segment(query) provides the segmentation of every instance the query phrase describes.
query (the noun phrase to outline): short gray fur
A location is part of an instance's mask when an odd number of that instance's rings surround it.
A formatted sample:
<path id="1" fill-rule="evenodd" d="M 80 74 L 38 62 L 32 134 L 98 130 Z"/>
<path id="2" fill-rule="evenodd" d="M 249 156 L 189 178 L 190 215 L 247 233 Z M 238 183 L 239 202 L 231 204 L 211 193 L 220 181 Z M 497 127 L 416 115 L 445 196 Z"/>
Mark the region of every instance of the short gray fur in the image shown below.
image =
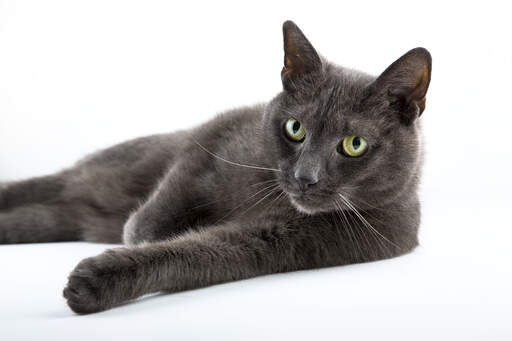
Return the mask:
<path id="1" fill-rule="evenodd" d="M 83 240 L 97 242 L 126 244 L 79 263 L 70 275 L 64 294 L 71 309 L 78 313 L 90 313 L 105 310 L 145 294 L 162 291 L 173 292 L 274 273 L 366 262 L 398 256 L 411 251 L 417 244 L 417 233 L 420 222 L 420 206 L 417 193 L 422 161 L 419 117 L 423 111 L 431 72 L 431 57 L 427 50 L 417 47 L 401 57 L 378 77 L 334 65 L 320 56 L 295 24 L 288 20 L 283 24 L 285 61 L 282 73 L 283 91 L 268 103 L 225 112 L 195 129 L 140 138 L 105 149 L 87 157 L 72 167 L 57 174 L 12 183 L 0 183 L 0 244 Z M 363 136 L 369 143 L 368 152 L 360 157 L 349 157 L 338 151 L 344 136 Z M 297 119 L 307 131 L 303 142 L 292 142 L 285 136 L 283 126 L 289 118 Z"/>

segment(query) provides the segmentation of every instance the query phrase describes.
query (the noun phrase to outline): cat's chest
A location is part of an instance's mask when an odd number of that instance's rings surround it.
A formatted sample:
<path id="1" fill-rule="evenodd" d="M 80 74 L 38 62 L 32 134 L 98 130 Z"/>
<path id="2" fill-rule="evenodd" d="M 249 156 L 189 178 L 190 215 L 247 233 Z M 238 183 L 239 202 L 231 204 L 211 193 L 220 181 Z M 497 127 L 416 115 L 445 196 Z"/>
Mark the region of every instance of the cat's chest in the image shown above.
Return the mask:
<path id="1" fill-rule="evenodd" d="M 218 184 L 218 190 L 216 194 L 219 203 L 218 208 L 221 213 L 220 219 L 225 220 L 253 220 L 265 217 L 267 215 L 286 211 L 291 208 L 287 194 L 284 193 L 278 181 L 274 176 L 270 176 L 266 174 L 261 174 L 261 171 L 245 171 L 237 174 L 233 174 L 229 177 L 223 177 L 222 182 Z"/>

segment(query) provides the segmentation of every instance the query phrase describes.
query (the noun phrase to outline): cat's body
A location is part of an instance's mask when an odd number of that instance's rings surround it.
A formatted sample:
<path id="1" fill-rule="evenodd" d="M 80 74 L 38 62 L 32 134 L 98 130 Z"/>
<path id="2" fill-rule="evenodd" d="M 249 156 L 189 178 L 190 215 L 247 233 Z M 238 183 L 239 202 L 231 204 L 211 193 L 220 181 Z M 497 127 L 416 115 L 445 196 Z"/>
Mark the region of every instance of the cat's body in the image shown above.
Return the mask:
<path id="1" fill-rule="evenodd" d="M 28 229 L 7 228 L 0 230 L 1 241 L 9 243 L 79 240 L 108 243 L 121 243 L 123 235 L 123 227 L 130 214 L 148 199 L 149 194 L 157 191 L 158 184 L 169 173 L 184 167 L 194 175 L 184 171 L 182 175 L 193 177 L 182 182 L 190 198 L 190 208 L 195 207 L 191 215 L 194 219 L 203 219 L 206 224 L 219 220 L 245 198 L 244 193 L 236 195 L 245 189 L 255 192 L 272 184 L 265 181 L 273 178 L 269 172 L 234 166 L 219 160 L 199 147 L 191 137 L 195 136 L 197 142 L 207 140 L 208 150 L 229 154 L 239 162 L 252 160 L 254 164 L 260 164 L 262 150 L 248 145 L 252 141 L 257 140 L 255 127 L 261 120 L 264 106 L 260 106 L 236 110 L 220 115 L 213 120 L 191 131 L 149 136 L 128 141 L 97 152 L 84 158 L 71 168 L 54 175 L 4 184 L 0 198 L 5 217 L 16 214 L 16 209 L 24 209 L 31 205 L 42 205 L 46 208 L 56 207 L 55 211 L 42 210 L 37 217 L 24 214 L 12 219 Z M 56 229 L 54 234 L 49 233 L 54 220 L 69 221 L 69 234 L 63 234 L 61 223 Z M 245 138 L 234 143 L 236 136 L 243 132 Z M 221 168 L 225 177 L 214 177 Z M 62 205 L 73 206 L 72 210 L 62 209 Z M 47 230 L 41 224 L 51 220 Z M 51 215 L 56 219 L 40 219 Z M 198 224 L 182 221 L 190 226 Z M 180 194 L 174 192 L 171 200 Z M 220 125 L 228 129 L 217 130 Z M 33 226 L 35 230 L 29 231 L 28 226 Z M 228 216 L 234 216 L 236 211 Z"/>
<path id="2" fill-rule="evenodd" d="M 64 294 L 73 311 L 84 313 L 107 309 L 124 301 L 152 292 L 181 290 L 273 273 L 369 261 L 397 256 L 412 250 L 417 244 L 420 209 L 416 191 L 421 168 L 421 149 L 418 117 L 424 109 L 424 99 L 430 76 L 430 57 L 424 49 L 412 50 L 389 68 L 378 78 L 335 66 L 320 58 L 296 26 L 288 21 L 284 26 L 285 42 L 285 67 L 282 74 L 284 91 L 268 103 L 227 112 L 195 129 L 133 140 L 93 154 L 69 169 L 55 175 L 0 185 L 0 243 L 40 242 L 74 240 L 117 243 L 123 241 L 127 246 L 84 260 L 71 274 Z M 356 157 L 350 157 L 339 142 L 348 136 L 361 136 L 351 148 L 368 140 L 368 149 Z M 293 137 L 303 125 L 305 134 L 300 139 Z"/>

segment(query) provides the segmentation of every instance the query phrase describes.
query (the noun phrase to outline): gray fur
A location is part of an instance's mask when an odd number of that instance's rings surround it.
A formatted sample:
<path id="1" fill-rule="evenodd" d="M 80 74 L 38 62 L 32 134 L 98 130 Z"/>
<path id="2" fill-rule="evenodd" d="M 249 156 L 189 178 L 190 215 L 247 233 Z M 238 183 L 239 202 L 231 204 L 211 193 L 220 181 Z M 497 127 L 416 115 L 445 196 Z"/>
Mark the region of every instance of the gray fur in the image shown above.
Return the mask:
<path id="1" fill-rule="evenodd" d="M 274 273 L 365 262 L 393 257 L 409 252 L 416 246 L 421 210 L 416 192 L 422 163 L 419 116 L 423 112 L 431 67 L 430 54 L 423 48 L 411 50 L 377 78 L 363 73 L 337 66 L 320 57 L 295 24 L 287 21 L 283 27 L 285 42 L 285 66 L 282 73 L 283 91 L 268 103 L 229 111 L 192 130 L 140 138 L 97 152 L 58 174 L 17 182 L 0 184 L 0 244 L 77 240 L 114 243 L 124 241 L 125 246 L 81 261 L 70 275 L 64 294 L 71 309 L 78 313 L 89 313 L 104 310 L 145 294 L 161 291 L 173 292 Z M 351 158 L 337 152 L 342 138 L 351 135 L 364 136 L 369 142 L 369 151 L 361 157 Z M 301 121 L 307 133 L 303 143 L 291 142 L 283 134 L 283 125 L 291 117 Z"/>

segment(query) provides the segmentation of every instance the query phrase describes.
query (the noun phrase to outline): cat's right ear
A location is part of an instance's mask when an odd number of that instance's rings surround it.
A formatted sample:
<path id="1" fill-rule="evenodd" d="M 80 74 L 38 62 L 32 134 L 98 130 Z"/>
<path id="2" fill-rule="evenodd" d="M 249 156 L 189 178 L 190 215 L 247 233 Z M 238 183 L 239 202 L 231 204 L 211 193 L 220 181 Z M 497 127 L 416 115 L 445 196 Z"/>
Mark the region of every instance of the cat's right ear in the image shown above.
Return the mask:
<path id="1" fill-rule="evenodd" d="M 290 21 L 286 21 L 283 25 L 284 47 L 284 65 L 281 72 L 281 76 L 284 88 L 288 91 L 295 91 L 300 84 L 311 80 L 312 76 L 321 71 L 322 65 L 321 59 L 314 48 L 302 32 L 294 22 Z"/>

